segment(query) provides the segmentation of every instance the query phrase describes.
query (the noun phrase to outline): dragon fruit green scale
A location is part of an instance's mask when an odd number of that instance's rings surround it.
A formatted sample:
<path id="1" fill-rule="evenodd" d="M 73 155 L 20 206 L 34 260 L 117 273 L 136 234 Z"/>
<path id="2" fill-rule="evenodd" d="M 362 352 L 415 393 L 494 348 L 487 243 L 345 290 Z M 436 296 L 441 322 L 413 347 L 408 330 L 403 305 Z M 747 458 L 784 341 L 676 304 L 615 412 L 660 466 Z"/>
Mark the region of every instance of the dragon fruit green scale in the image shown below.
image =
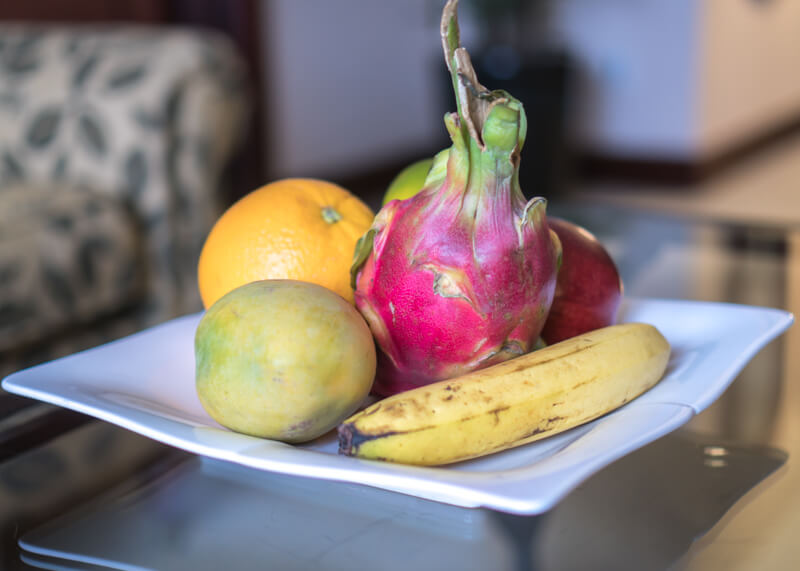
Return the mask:
<path id="1" fill-rule="evenodd" d="M 357 244 L 352 271 L 356 305 L 369 324 L 380 350 L 374 392 L 386 396 L 488 366 L 531 351 L 538 338 L 552 303 L 560 257 L 560 243 L 546 223 L 546 199 L 538 197 L 526 202 L 518 181 L 520 153 L 526 133 L 525 112 L 520 102 L 504 91 L 489 91 L 478 82 L 467 52 L 460 47 L 456 14 L 457 0 L 449 0 L 444 8 L 441 28 L 443 47 L 456 94 L 457 112 L 444 116 L 453 146 L 437 155 L 422 191 L 408 199 L 389 201 L 377 215 L 372 226 Z"/>

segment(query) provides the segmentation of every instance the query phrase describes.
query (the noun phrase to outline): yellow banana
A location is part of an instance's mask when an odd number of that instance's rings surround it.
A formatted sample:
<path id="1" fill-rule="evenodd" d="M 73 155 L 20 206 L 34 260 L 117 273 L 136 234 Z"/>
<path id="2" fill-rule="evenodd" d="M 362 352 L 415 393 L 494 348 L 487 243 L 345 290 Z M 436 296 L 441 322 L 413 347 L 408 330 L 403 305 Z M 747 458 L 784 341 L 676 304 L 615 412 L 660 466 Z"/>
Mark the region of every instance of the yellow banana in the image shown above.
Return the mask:
<path id="1" fill-rule="evenodd" d="M 663 376 L 670 354 L 669 343 L 654 326 L 643 323 L 628 323 L 602 328 L 478 371 L 397 394 L 379 401 L 350 417 L 339 426 L 339 452 L 346 455 L 417 465 L 440 465 L 476 457 L 527 443 L 574 427 L 614 410 L 655 385 Z"/>

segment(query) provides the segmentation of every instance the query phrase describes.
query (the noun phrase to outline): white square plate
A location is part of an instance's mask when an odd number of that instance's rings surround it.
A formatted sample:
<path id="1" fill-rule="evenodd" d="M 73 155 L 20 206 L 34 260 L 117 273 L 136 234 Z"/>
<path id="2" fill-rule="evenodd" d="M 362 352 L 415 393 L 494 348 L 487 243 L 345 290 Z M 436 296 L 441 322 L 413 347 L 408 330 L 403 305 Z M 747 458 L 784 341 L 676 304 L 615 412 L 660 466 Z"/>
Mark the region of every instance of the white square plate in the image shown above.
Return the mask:
<path id="1" fill-rule="evenodd" d="M 681 426 L 721 395 L 743 367 L 765 345 L 793 323 L 793 315 L 776 309 L 716 303 L 641 299 L 626 301 L 621 313 L 621 321 L 642 321 L 656 325 L 671 343 L 673 351 L 665 377 L 653 389 L 623 407 L 599 419 L 556 436 L 507 451 L 444 467 L 418 467 L 363 460 L 338 455 L 334 431 L 310 444 L 295 446 L 235 433 L 216 424 L 201 407 L 194 388 L 194 333 L 201 314 L 179 318 L 120 340 L 12 374 L 2 381 L 4 390 L 85 413 L 190 452 L 274 472 L 363 484 L 465 507 L 485 507 L 517 514 L 536 514 L 547 510 L 587 477 L 618 458 Z"/>

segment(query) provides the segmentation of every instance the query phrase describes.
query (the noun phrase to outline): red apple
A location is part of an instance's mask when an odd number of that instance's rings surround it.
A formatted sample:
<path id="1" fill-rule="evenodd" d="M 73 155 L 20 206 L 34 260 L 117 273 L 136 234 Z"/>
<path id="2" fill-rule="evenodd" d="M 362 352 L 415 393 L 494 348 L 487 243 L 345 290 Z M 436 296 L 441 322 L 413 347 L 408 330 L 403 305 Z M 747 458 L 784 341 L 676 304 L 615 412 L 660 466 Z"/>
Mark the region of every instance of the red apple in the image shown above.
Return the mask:
<path id="1" fill-rule="evenodd" d="M 616 323 L 618 309 L 622 298 L 623 286 L 616 264 L 600 241 L 586 229 L 565 220 L 548 216 L 548 225 L 558 236 L 562 245 L 562 264 L 559 271 L 553 303 L 541 336 L 546 343 L 550 344 Z"/>

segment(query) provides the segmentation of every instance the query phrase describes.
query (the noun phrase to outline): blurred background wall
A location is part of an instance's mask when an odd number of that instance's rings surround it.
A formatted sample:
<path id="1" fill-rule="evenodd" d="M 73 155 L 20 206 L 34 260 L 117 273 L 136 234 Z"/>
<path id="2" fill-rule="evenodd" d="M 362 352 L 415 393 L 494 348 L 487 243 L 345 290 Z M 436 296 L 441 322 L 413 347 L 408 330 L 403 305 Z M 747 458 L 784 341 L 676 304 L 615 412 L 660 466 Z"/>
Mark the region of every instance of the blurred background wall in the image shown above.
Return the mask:
<path id="1" fill-rule="evenodd" d="M 714 153 L 737 141 L 757 137 L 765 131 L 778 129 L 783 125 L 795 123 L 800 115 L 800 73 L 797 73 L 800 54 L 800 2 L 781 0 L 757 0 L 739 1 L 712 0 L 701 3 L 695 18 L 701 25 L 699 32 L 701 43 L 696 76 L 698 81 L 699 145 L 701 152 Z"/>
<path id="2" fill-rule="evenodd" d="M 462 0 L 460 11 L 463 42 L 483 67 L 479 76 L 489 88 L 513 85 L 533 120 L 522 164 L 530 176 L 551 168 L 535 182 L 554 192 L 575 174 L 693 177 L 740 149 L 792 128 L 800 121 L 800 75 L 796 61 L 800 52 L 800 2 L 787 0 Z M 0 19 L 127 21 L 163 25 L 198 25 L 221 29 L 235 39 L 251 65 L 257 97 L 256 115 L 240 172 L 239 193 L 266 180 L 293 175 L 325 177 L 354 186 L 356 191 L 383 185 L 406 162 L 429 155 L 447 144 L 441 116 L 453 107 L 437 33 L 442 1 L 298 0 L 123 0 L 110 4 L 94 0 L 35 0 L 0 5 Z"/>
<path id="3" fill-rule="evenodd" d="M 778 0 L 531 0 L 515 2 L 495 2 L 496 11 L 509 10 L 518 14 L 512 42 L 523 57 L 530 58 L 543 51 L 559 51 L 570 61 L 568 90 L 563 91 L 566 129 L 574 170 L 582 158 L 591 173 L 627 166 L 679 166 L 672 172 L 691 176 L 728 154 L 796 124 L 800 115 L 800 74 L 796 73 L 800 42 L 800 2 Z M 437 29 L 440 1 L 412 0 L 401 2 L 263 0 L 261 26 L 269 101 L 265 133 L 269 140 L 271 171 L 275 177 L 303 172 L 344 178 L 425 155 L 446 142 L 440 116 L 447 108 L 441 94 L 443 73 Z M 481 2 L 463 0 L 460 13 L 465 43 L 474 55 L 481 50 L 487 15 Z M 619 170 L 624 171 L 647 175 L 647 168 Z M 479 76 L 489 88 L 496 87 L 484 76 Z M 532 161 L 523 152 L 523 165 Z M 531 137 L 541 136 L 532 128 Z"/>
<path id="4" fill-rule="evenodd" d="M 800 3 L 780 0 L 605 0 L 594 2 L 583 0 L 552 1 L 551 24 L 556 38 L 574 55 L 581 79 L 574 125 L 581 145 L 597 153 L 633 157 L 671 158 L 691 161 L 711 157 L 800 118 L 800 74 L 794 72 L 800 52 Z"/>
<path id="5" fill-rule="evenodd" d="M 439 41 L 437 18 L 432 0 L 408 0 L 401 2 L 372 2 L 361 0 L 323 1 L 264 0 L 262 4 L 262 30 L 264 74 L 269 103 L 265 128 L 272 154 L 269 158 L 272 176 L 303 175 L 346 176 L 428 152 L 444 135 L 439 92 L 440 78 L 446 74 Z"/>

